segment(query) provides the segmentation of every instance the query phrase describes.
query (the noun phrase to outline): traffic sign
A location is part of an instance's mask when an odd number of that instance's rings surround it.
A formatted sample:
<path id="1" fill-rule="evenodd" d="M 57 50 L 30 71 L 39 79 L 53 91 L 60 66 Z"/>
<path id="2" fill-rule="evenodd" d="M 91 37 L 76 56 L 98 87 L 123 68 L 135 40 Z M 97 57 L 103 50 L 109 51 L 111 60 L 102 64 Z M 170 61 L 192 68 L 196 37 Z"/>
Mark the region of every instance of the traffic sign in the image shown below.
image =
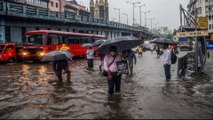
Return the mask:
<path id="1" fill-rule="evenodd" d="M 178 37 L 193 37 L 204 36 L 208 36 L 208 31 L 193 31 L 189 32 L 177 32 L 176 35 Z"/>

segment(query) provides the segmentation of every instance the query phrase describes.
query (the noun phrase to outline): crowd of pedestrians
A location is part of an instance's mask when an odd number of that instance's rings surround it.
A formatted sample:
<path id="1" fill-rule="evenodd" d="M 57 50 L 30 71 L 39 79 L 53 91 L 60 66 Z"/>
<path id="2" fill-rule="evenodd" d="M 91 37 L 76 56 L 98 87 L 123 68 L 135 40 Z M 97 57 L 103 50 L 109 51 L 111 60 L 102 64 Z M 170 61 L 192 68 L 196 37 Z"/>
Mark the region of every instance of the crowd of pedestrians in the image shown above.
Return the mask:
<path id="1" fill-rule="evenodd" d="M 120 93 L 121 89 L 121 85 L 122 73 L 121 71 L 120 73 L 117 67 L 117 62 L 119 62 L 123 60 L 127 61 L 129 73 L 126 75 L 133 76 L 133 69 L 135 64 L 136 66 L 137 60 L 136 53 L 138 53 L 138 56 L 142 56 L 144 49 L 141 45 L 136 50 L 136 52 L 130 49 L 119 52 L 117 47 L 116 46 L 112 46 L 110 47 L 109 48 L 109 52 L 105 54 L 101 53 L 97 54 L 99 55 L 99 70 L 101 73 L 105 71 L 108 83 L 108 92 L 111 96 L 114 93 Z M 173 53 L 177 53 L 177 51 L 173 45 L 169 47 L 168 43 L 163 45 L 152 45 L 150 50 L 152 55 L 155 50 L 158 58 L 162 55 L 163 66 L 164 68 L 166 81 L 171 79 L 171 64 L 174 64 L 172 60 L 173 54 Z M 60 83 L 64 80 L 62 80 L 62 75 L 66 73 L 67 75 L 67 81 L 70 82 L 71 77 L 71 73 L 69 69 L 69 65 L 67 60 L 65 60 L 61 61 L 53 62 L 53 68 Z M 88 69 L 93 69 L 94 65 L 95 51 L 91 48 L 93 47 L 89 47 L 86 53 L 86 57 L 87 61 Z"/>

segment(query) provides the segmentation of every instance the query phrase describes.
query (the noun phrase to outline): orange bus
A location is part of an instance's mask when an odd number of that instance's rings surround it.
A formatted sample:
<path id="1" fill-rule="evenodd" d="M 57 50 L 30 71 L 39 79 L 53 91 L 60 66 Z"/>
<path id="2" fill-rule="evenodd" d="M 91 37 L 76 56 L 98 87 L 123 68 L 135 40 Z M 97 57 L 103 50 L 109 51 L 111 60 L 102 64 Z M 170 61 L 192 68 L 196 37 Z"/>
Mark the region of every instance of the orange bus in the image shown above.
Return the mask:
<path id="1" fill-rule="evenodd" d="M 92 43 L 97 40 L 100 39 L 105 39 L 105 36 L 94 34 L 77 33 L 71 32 L 67 32 L 48 30 L 38 30 L 34 31 L 26 32 L 25 37 L 23 48 L 22 59 L 25 60 L 32 60 L 35 62 L 40 61 L 43 55 L 51 51 L 58 50 L 66 50 L 70 52 L 75 56 L 72 57 L 77 57 L 86 56 L 86 54 L 87 48 L 82 46 L 82 44 L 88 43 Z M 98 48 L 96 47 L 92 47 L 96 50 Z"/>

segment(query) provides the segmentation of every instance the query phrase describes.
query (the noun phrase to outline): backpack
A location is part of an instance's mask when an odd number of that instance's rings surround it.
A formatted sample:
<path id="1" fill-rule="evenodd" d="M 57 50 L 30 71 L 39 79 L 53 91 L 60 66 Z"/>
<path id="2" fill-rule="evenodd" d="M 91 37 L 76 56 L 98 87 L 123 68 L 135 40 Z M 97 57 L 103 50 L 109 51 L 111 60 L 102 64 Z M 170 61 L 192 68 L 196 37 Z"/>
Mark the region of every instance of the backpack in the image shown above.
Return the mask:
<path id="1" fill-rule="evenodd" d="M 175 53 L 173 52 L 171 52 L 171 64 L 175 64 L 177 61 L 177 57 Z"/>

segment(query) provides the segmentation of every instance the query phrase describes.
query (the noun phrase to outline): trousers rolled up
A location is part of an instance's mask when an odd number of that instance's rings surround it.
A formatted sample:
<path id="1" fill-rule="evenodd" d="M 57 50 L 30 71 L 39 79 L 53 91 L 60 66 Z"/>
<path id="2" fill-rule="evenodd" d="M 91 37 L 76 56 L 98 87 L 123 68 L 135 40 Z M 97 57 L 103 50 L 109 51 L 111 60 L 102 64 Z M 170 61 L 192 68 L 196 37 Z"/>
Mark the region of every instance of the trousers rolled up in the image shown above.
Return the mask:
<path id="1" fill-rule="evenodd" d="M 116 92 L 120 92 L 121 90 L 120 91 L 121 85 L 121 79 L 122 75 L 120 74 L 118 75 L 117 73 L 113 73 L 112 76 L 112 80 L 109 80 L 108 78 L 108 92 L 109 94 L 113 94 L 114 92 L 114 88 Z"/>
<path id="2" fill-rule="evenodd" d="M 88 68 L 93 68 L 93 59 L 87 59 L 88 61 Z"/>
<path id="3" fill-rule="evenodd" d="M 171 75 L 170 68 L 171 70 L 171 65 L 167 64 L 165 64 L 164 67 L 166 79 L 171 79 Z"/>

